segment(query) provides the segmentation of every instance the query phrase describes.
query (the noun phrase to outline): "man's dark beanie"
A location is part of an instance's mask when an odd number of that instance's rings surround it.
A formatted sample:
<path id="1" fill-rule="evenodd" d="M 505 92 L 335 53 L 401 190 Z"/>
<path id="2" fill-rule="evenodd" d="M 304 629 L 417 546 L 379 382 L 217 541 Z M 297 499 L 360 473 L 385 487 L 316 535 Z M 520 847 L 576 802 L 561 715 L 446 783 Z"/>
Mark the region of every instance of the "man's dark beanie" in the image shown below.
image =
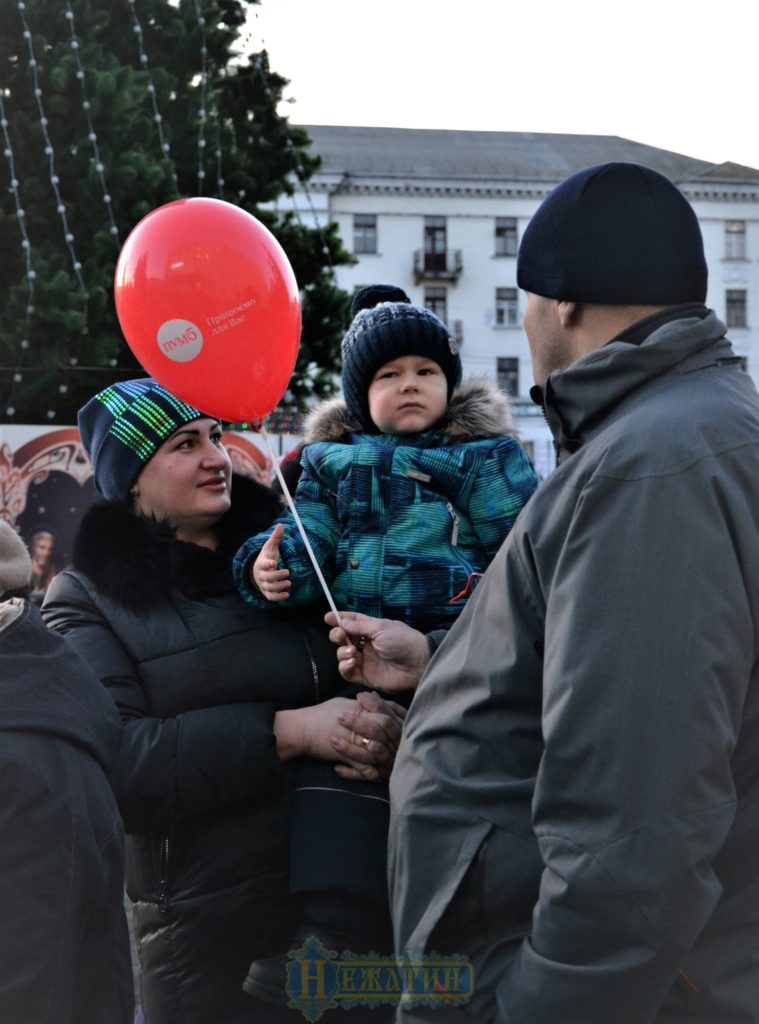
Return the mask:
<path id="1" fill-rule="evenodd" d="M 449 397 L 461 380 L 462 368 L 456 344 L 442 321 L 428 309 L 402 302 L 382 302 L 375 306 L 359 310 L 342 341 L 342 390 L 349 414 L 366 430 L 376 430 L 369 413 L 368 390 L 377 370 L 386 363 L 401 356 L 414 355 L 431 359 L 440 366 L 447 380 Z"/>
<path id="2" fill-rule="evenodd" d="M 699 224 L 692 207 L 673 183 L 652 169 L 637 164 L 616 162 L 589 167 L 567 178 L 547 196 L 527 226 L 520 244 L 517 262 L 517 283 L 521 289 L 544 297 L 579 302 L 619 305 L 670 305 L 706 301 L 707 269 Z"/>
<path id="3" fill-rule="evenodd" d="M 403 302 L 411 304 L 411 300 L 404 290 L 394 285 L 376 284 L 363 287 L 357 292 L 352 301 L 350 309 L 350 317 L 352 321 L 360 310 L 372 308 L 382 302 Z"/>

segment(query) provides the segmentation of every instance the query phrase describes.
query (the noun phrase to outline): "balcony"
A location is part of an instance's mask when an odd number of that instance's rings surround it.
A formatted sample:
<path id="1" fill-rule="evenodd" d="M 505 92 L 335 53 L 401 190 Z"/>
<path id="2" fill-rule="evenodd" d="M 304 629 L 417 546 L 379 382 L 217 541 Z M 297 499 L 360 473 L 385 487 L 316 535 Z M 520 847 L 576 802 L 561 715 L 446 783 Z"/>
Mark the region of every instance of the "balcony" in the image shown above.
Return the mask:
<path id="1" fill-rule="evenodd" d="M 462 251 L 458 249 L 448 249 L 438 253 L 432 253 L 419 249 L 414 252 L 414 273 L 415 283 L 434 280 L 454 282 L 458 280 L 463 270 L 463 262 Z"/>

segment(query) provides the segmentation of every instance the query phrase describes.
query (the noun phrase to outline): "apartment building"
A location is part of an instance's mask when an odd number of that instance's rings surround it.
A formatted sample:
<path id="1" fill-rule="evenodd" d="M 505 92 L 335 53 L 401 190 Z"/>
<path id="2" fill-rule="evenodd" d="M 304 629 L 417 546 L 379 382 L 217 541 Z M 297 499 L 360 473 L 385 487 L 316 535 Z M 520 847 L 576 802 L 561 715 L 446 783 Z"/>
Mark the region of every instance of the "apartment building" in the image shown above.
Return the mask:
<path id="1" fill-rule="evenodd" d="M 691 202 L 702 226 L 709 272 L 708 302 L 726 322 L 735 348 L 759 384 L 759 170 L 728 163 L 720 165 L 613 136 L 322 126 L 305 126 L 323 166 L 304 190 L 292 197 L 299 216 L 307 223 L 336 221 L 345 246 L 355 257 L 355 265 L 337 268 L 338 283 L 348 291 L 379 281 L 402 286 L 414 301 L 433 309 L 449 326 L 460 345 L 465 375 L 488 375 L 513 397 L 520 431 L 543 474 L 552 469 L 552 445 L 540 411 L 528 398 L 532 380 L 527 340 L 522 327 L 523 298 L 516 286 L 516 254 L 522 233 L 544 196 L 562 179 L 584 166 L 615 160 L 643 163 L 672 179 Z"/>

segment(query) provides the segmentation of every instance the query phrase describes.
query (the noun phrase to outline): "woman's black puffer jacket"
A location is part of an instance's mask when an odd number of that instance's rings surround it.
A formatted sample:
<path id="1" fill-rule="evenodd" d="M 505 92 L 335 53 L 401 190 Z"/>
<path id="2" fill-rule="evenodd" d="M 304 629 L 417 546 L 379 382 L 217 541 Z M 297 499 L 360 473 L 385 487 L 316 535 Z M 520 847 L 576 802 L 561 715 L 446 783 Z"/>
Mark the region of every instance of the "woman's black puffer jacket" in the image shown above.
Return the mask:
<path id="1" fill-rule="evenodd" d="M 42 610 L 47 624 L 68 637 L 112 693 L 125 727 L 113 783 L 127 831 L 127 890 L 135 905 L 134 920 L 143 977 L 143 1004 L 148 1024 L 238 1024 L 252 1019 L 254 1004 L 240 989 L 250 961 L 273 953 L 287 945 L 290 923 L 287 892 L 289 771 L 276 754 L 272 725 L 275 710 L 310 705 L 326 699 L 341 687 L 335 652 L 319 611 L 256 610 L 240 598 L 231 580 L 231 556 L 243 539 L 268 526 L 281 507 L 273 492 L 251 480 L 234 477 L 232 508 L 219 523 L 220 547 L 215 551 L 177 541 L 168 525 L 140 519 L 119 503 L 96 504 L 85 515 L 75 542 L 73 566 L 55 577 Z"/>

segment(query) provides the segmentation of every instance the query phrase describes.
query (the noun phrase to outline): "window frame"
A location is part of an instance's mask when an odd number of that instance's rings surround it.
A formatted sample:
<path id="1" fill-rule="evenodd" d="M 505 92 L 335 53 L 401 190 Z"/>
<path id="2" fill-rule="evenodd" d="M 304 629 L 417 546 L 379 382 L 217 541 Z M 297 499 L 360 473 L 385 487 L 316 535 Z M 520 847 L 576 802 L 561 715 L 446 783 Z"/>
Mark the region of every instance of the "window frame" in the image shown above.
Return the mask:
<path id="1" fill-rule="evenodd" d="M 514 217 L 496 217 L 494 232 L 494 256 L 498 258 L 515 257 L 518 251 L 518 219 Z"/>
<path id="2" fill-rule="evenodd" d="M 517 287 L 495 287 L 495 302 L 494 309 L 495 313 L 494 326 L 498 329 L 519 327 L 519 293 Z"/>
<path id="3" fill-rule="evenodd" d="M 378 253 L 378 216 L 374 214 L 353 214 L 353 255 L 370 255 Z M 358 221 L 362 219 L 373 222 L 368 224 L 359 225 Z"/>
<path id="4" fill-rule="evenodd" d="M 748 290 L 744 288 L 725 289 L 725 323 L 728 328 L 735 329 L 744 329 L 748 328 L 747 308 L 748 302 Z"/>

